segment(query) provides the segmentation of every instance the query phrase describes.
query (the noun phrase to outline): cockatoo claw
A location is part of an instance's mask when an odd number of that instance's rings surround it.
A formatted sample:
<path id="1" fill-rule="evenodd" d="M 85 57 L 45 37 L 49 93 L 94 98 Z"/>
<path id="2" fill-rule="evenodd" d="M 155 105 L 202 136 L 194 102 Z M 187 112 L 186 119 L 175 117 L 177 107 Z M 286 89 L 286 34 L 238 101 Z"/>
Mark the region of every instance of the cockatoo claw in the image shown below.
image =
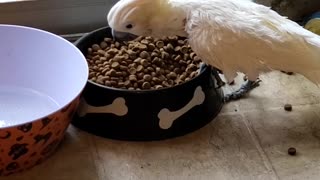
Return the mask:
<path id="1" fill-rule="evenodd" d="M 225 103 L 235 100 L 237 100 L 241 98 L 251 91 L 253 89 L 259 86 L 261 81 L 260 79 L 255 80 L 257 81 L 252 81 L 248 80 L 246 83 L 241 86 L 241 88 L 229 94 L 225 95 L 224 100 Z"/>
<path id="2" fill-rule="evenodd" d="M 219 70 L 213 67 L 212 68 L 212 73 L 213 77 L 217 80 L 216 81 L 218 87 L 216 88 L 220 88 L 226 84 L 221 78 L 219 75 Z"/>

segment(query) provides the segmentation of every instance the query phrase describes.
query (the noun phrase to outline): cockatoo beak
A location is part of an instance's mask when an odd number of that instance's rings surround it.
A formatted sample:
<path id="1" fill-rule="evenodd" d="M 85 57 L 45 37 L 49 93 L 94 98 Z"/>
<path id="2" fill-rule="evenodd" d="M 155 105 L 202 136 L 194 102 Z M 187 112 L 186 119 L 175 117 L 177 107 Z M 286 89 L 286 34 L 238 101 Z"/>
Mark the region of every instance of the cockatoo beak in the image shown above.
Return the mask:
<path id="1" fill-rule="evenodd" d="M 136 39 L 138 36 L 128 33 L 124 32 L 117 31 L 113 29 L 112 30 L 112 35 L 114 39 L 114 40 L 123 41 L 128 41 Z"/>

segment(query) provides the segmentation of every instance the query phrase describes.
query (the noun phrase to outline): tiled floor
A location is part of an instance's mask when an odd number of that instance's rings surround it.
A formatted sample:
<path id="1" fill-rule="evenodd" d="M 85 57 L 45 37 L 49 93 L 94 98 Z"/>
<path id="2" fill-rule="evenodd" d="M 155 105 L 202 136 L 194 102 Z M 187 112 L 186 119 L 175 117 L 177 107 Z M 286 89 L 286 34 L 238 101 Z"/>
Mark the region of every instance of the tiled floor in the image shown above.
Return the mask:
<path id="1" fill-rule="evenodd" d="M 320 179 L 320 89 L 299 75 L 288 76 L 282 73 L 275 72 L 270 74 L 261 76 L 262 84 L 243 100 L 226 105 L 220 114 L 211 124 L 196 132 L 180 138 L 158 142 L 137 143 L 129 142 L 122 142 L 99 138 L 82 132 L 71 126 L 64 142 L 57 152 L 49 159 L 40 165 L 24 173 L 2 178 L 0 180 L 117 180 L 203 180 L 275 180 L 279 179 L 290 180 Z M 293 112 L 285 112 L 282 106 L 286 103 L 293 103 Z M 290 147 L 297 147 L 297 156 L 289 156 L 286 151 Z"/>

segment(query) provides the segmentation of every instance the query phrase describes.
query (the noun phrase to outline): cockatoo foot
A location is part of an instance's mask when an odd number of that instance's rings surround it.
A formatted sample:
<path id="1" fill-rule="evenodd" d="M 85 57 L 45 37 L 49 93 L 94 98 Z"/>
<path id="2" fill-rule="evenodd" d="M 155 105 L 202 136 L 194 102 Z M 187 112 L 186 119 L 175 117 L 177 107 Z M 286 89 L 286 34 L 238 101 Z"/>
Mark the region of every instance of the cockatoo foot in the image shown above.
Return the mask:
<path id="1" fill-rule="evenodd" d="M 246 83 L 241 86 L 241 88 L 229 94 L 225 95 L 224 100 L 226 103 L 231 101 L 240 99 L 241 98 L 251 91 L 253 89 L 259 86 L 259 83 L 262 81 L 259 79 L 255 80 L 257 81 L 252 81 L 248 80 Z"/>
<path id="2" fill-rule="evenodd" d="M 225 85 L 226 84 L 221 78 L 219 75 L 219 70 L 215 68 L 213 68 L 212 73 L 212 74 L 216 80 L 217 85 L 218 87 L 216 88 L 219 88 Z"/>

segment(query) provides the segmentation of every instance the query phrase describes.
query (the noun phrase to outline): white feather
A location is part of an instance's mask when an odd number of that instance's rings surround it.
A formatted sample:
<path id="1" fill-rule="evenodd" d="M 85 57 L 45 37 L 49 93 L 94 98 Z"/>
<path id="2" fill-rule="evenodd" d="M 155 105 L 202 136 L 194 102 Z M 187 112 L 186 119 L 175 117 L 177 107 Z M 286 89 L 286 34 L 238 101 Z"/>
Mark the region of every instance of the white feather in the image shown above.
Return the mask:
<path id="1" fill-rule="evenodd" d="M 114 29 L 119 31 L 128 32 L 138 35 L 145 35 L 160 36 L 175 35 L 188 36 L 191 47 L 203 61 L 216 67 L 223 71 L 228 81 L 232 81 L 238 72 L 246 73 L 250 80 L 255 80 L 261 73 L 273 70 L 280 70 L 299 73 L 303 75 L 316 84 L 320 86 L 320 37 L 286 18 L 281 16 L 269 8 L 255 3 L 250 0 L 156 0 L 121 0 L 113 7 L 108 16 L 109 25 Z M 133 23 L 135 27 L 130 30 L 126 28 L 128 22 Z"/>
<path id="2" fill-rule="evenodd" d="M 320 85 L 320 37 L 304 29 L 304 28 L 271 10 L 267 7 L 251 2 L 251 0 L 170 0 L 171 5 L 178 9 L 183 9 L 187 18 L 186 31 L 189 35 L 190 43 L 194 51 L 206 62 L 222 70 L 228 81 L 232 81 L 237 72 L 242 72 L 248 75 L 250 80 L 255 80 L 260 73 L 275 70 L 280 70 L 300 73 L 316 84 Z"/>

